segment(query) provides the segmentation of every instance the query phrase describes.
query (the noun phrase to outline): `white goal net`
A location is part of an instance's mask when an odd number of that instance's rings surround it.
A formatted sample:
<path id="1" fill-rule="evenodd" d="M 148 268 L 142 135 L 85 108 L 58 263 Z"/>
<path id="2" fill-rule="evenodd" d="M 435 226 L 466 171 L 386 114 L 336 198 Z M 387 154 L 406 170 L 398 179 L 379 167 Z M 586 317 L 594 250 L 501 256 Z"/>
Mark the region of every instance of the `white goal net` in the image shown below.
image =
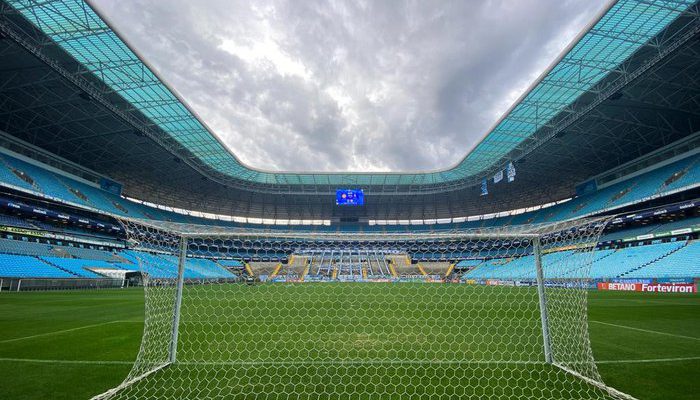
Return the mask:
<path id="1" fill-rule="evenodd" d="M 596 220 L 469 231 L 350 233 L 261 232 L 200 226 L 123 220 L 130 244 L 128 255 L 143 273 L 145 285 L 145 326 L 140 351 L 131 372 L 121 385 L 96 398 L 113 399 L 590 399 L 625 398 L 623 394 L 604 385 L 597 371 L 589 342 L 586 305 L 590 266 L 596 256 L 595 247 L 606 220 Z"/>

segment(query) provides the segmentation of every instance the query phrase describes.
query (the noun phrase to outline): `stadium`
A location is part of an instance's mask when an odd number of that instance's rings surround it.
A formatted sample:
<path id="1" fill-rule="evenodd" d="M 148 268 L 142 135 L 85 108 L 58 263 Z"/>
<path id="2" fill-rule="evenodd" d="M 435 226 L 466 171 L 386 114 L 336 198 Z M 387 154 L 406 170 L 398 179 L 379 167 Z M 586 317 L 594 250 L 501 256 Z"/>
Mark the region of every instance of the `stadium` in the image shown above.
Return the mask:
<path id="1" fill-rule="evenodd" d="M 611 0 L 478 140 L 454 166 L 425 172 L 283 172 L 250 167 L 210 127 L 113 24 L 107 14 L 89 0 L 0 0 L 0 397 L 10 399 L 664 399 L 697 399 L 700 364 L 700 301 L 697 296 L 700 268 L 700 3 L 692 0 Z"/>

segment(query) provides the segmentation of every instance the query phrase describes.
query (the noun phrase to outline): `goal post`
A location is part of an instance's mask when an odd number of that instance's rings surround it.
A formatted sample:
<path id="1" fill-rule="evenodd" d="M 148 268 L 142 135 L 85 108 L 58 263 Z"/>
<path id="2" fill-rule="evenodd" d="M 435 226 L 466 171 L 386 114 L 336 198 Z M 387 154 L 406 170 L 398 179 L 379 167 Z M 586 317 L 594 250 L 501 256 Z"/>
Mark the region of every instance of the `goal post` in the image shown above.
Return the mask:
<path id="1" fill-rule="evenodd" d="M 172 363 L 176 361 L 176 357 L 178 340 L 179 328 L 184 280 L 185 267 L 187 255 L 188 238 L 184 235 L 180 237 L 179 247 L 178 264 L 175 299 L 174 300 L 173 318 L 171 339 L 169 351 L 169 362 Z"/>
<path id="2" fill-rule="evenodd" d="M 551 345 L 549 335 L 549 322 L 547 308 L 545 288 L 543 267 L 542 266 L 542 257 L 541 240 L 539 236 L 532 239 L 533 254 L 534 258 L 539 307 L 542 330 L 543 344 L 544 358 L 546 363 L 551 364 L 553 363 L 553 358 L 551 350 Z"/>
<path id="3" fill-rule="evenodd" d="M 121 385 L 95 398 L 105 399 L 250 398 L 271 399 L 402 398 L 428 399 L 467 398 L 522 399 L 557 398 L 609 399 L 630 397 L 605 385 L 597 371 L 589 342 L 586 298 L 590 285 L 589 272 L 595 256 L 595 247 L 607 219 L 472 230 L 423 232 L 326 233 L 263 231 L 123 219 L 130 246 L 125 253 L 145 275 L 145 323 L 140 351 L 129 375 Z"/>

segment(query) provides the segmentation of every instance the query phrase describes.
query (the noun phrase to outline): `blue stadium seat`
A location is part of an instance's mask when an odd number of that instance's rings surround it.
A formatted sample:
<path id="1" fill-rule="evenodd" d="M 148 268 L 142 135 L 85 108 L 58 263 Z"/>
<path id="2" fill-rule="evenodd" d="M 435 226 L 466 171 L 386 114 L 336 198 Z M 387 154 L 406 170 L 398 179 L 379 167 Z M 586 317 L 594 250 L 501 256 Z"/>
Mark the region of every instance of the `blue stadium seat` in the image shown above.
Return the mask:
<path id="1" fill-rule="evenodd" d="M 23 255 L 4 254 L 0 253 L 0 277 L 25 278 L 75 278 L 76 276 L 48 264 L 35 257 Z"/>
<path id="2" fill-rule="evenodd" d="M 625 275 L 625 278 L 676 278 L 681 277 L 685 278 L 696 277 L 700 277 L 700 242 L 694 241 L 678 247 L 675 251 L 660 259 Z"/>
<path id="3" fill-rule="evenodd" d="M 110 264 L 100 260 L 92 260 L 76 259 L 57 257 L 40 257 L 40 259 L 48 264 L 59 267 L 60 269 L 69 271 L 79 277 L 92 278 L 101 278 L 102 276 L 86 269 L 91 267 L 96 268 L 107 268 L 109 269 L 114 268 Z"/>

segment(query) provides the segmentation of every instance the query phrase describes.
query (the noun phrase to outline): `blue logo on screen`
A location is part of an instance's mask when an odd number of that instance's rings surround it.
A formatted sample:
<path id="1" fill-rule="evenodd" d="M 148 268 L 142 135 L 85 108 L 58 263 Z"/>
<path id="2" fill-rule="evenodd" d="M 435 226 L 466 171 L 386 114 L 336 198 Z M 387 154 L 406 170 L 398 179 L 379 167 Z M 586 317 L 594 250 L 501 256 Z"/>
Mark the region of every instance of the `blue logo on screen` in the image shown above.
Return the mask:
<path id="1" fill-rule="evenodd" d="M 355 206 L 364 205 L 364 194 L 362 190 L 336 190 L 336 205 L 351 205 Z"/>

